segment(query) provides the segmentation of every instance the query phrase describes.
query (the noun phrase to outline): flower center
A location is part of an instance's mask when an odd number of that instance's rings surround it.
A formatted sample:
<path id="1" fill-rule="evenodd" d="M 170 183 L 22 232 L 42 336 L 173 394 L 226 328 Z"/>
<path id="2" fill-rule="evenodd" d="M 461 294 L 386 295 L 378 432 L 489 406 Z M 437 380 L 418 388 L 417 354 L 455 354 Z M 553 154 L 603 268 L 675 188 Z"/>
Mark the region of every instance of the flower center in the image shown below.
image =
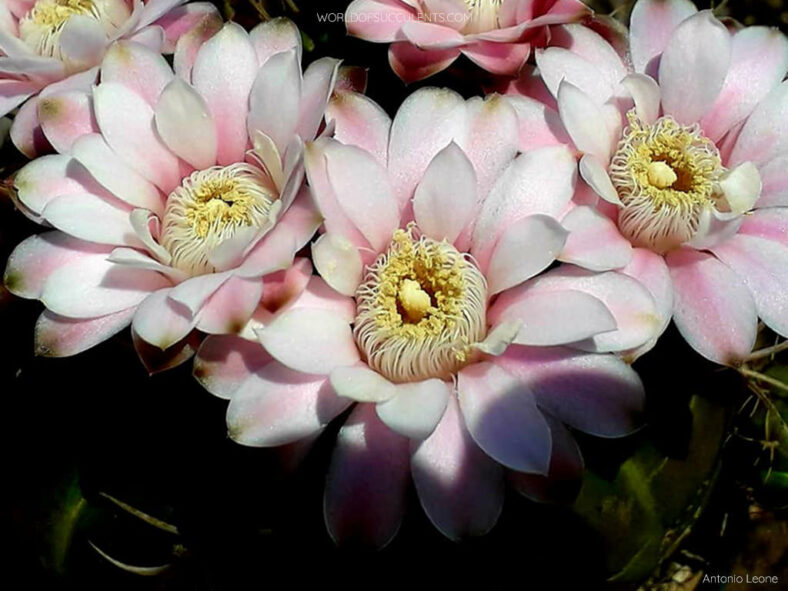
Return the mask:
<path id="1" fill-rule="evenodd" d="M 214 272 L 215 268 L 210 261 L 211 254 L 222 244 L 233 237 L 242 228 L 265 229 L 270 223 L 269 214 L 277 197 L 264 173 L 255 166 L 245 163 L 239 163 L 224 167 L 217 166 L 194 172 L 183 180 L 181 186 L 175 189 L 168 197 L 162 222 L 161 243 L 172 256 L 171 265 L 192 275 Z"/>
<path id="2" fill-rule="evenodd" d="M 72 16 L 82 16 L 94 19 L 100 23 L 108 35 L 113 34 L 130 15 L 129 7 L 124 0 L 37 0 L 29 12 L 21 18 L 19 24 L 20 38 L 40 56 L 63 59 L 60 44 L 60 38 L 63 28 Z"/>
<path id="3" fill-rule="evenodd" d="M 495 29 L 499 28 L 498 17 L 503 0 L 464 0 L 470 14 L 470 17 L 462 31 L 463 33 L 470 34 L 486 32 Z"/>
<path id="4" fill-rule="evenodd" d="M 398 383 L 436 378 L 447 379 L 471 360 L 471 345 L 483 339 L 486 332 L 486 281 L 474 263 L 447 242 L 438 242 L 425 237 L 415 238 L 413 226 L 406 230 L 397 230 L 388 249 L 368 268 L 365 280 L 356 291 L 357 312 L 353 334 L 369 366 L 393 382 Z"/>
<path id="5" fill-rule="evenodd" d="M 719 180 L 726 170 L 722 165 L 719 152 L 713 142 L 703 136 L 698 126 L 682 126 L 670 117 L 662 117 L 652 125 L 643 124 L 631 111 L 628 115 L 629 123 L 611 163 L 610 176 L 623 204 L 618 221 L 620 230 L 634 245 L 647 247 L 660 253 L 673 249 L 690 240 L 697 232 L 702 210 L 710 206 L 716 206 L 719 199 Z"/>

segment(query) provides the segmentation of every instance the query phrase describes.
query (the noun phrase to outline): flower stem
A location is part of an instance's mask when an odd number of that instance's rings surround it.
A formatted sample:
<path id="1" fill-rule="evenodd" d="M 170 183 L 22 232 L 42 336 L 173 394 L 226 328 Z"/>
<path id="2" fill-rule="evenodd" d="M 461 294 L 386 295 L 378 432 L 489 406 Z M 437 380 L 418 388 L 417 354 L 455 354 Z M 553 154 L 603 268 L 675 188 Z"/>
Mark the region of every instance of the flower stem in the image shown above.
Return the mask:
<path id="1" fill-rule="evenodd" d="M 788 392 L 788 385 L 776 379 L 756 371 L 743 367 L 737 369 L 744 376 L 760 382 L 766 383 L 778 389 Z"/>
<path id="2" fill-rule="evenodd" d="M 783 351 L 788 350 L 788 340 L 783 342 L 776 345 L 752 352 L 746 359 L 747 362 L 761 359 L 773 356 L 774 355 Z"/>

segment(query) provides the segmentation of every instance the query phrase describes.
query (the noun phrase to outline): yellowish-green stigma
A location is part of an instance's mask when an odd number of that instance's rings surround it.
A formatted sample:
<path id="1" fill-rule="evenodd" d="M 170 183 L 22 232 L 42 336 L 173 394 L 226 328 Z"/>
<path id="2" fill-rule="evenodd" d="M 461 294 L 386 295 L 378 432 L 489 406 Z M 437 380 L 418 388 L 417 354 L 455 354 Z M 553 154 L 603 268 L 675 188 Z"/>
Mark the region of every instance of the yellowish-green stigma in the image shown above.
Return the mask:
<path id="1" fill-rule="evenodd" d="M 690 240 L 697 232 L 701 214 L 704 209 L 717 205 L 719 189 L 718 182 L 726 170 L 722 165 L 720 155 L 714 143 L 702 134 L 698 125 L 682 126 L 669 116 L 660 118 L 652 125 L 646 125 L 631 111 L 628 115 L 629 123 L 611 163 L 610 176 L 624 207 L 619 212 L 619 229 L 635 245 L 649 248 L 660 253 L 673 249 Z"/>
<path id="2" fill-rule="evenodd" d="M 130 16 L 129 8 L 124 0 L 37 0 L 31 9 L 19 21 L 20 38 L 24 42 L 40 56 L 64 59 L 60 45 L 60 36 L 69 19 L 76 16 L 86 17 L 97 21 L 109 36 Z M 66 64 L 67 71 L 74 70 L 74 64 Z"/>
<path id="3" fill-rule="evenodd" d="M 273 204 L 277 196 L 266 175 L 258 168 L 245 162 L 223 167 L 217 166 L 194 172 L 183 180 L 181 186 L 175 189 L 168 198 L 162 222 L 161 243 L 172 257 L 171 265 L 192 275 L 208 273 L 216 270 L 210 261 L 211 254 L 222 244 L 233 237 L 241 229 L 250 228 L 262 231 L 272 225 Z"/>
<path id="4" fill-rule="evenodd" d="M 365 279 L 356 292 L 357 312 L 354 329 L 355 339 L 368 365 L 391 381 L 397 383 L 425 380 L 431 378 L 446 379 L 471 361 L 472 351 L 471 345 L 484 339 L 486 331 L 486 310 L 487 288 L 485 279 L 472 260 L 445 241 L 440 242 L 424 237 L 415 237 L 415 227 L 411 226 L 406 230 L 396 230 L 387 251 L 379 256 L 367 269 Z"/>
<path id="5" fill-rule="evenodd" d="M 462 30 L 463 33 L 468 34 L 480 33 L 485 32 L 499 28 L 499 22 L 498 17 L 503 0 L 464 0 L 469 12 L 469 18 Z"/>

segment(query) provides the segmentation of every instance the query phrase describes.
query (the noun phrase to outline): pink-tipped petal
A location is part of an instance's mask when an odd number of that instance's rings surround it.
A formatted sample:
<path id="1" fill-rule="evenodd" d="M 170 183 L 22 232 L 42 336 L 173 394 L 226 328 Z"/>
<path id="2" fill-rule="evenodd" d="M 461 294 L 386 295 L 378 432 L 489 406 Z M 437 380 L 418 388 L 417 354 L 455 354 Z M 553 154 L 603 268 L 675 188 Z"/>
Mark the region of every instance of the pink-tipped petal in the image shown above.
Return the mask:
<path id="1" fill-rule="evenodd" d="M 343 144 L 357 146 L 372 154 L 382 165 L 386 166 L 388 154 L 389 131 L 391 124 L 391 120 L 387 113 L 376 103 L 364 95 L 355 92 L 341 91 L 335 92 L 326 110 L 326 120 L 333 123 L 335 127 L 334 137 Z"/>
<path id="2" fill-rule="evenodd" d="M 163 289 L 149 295 L 138 307 L 132 324 L 136 334 L 146 342 L 163 350 L 173 345 L 185 337 L 194 327 L 195 322 L 190 313 L 182 306 L 169 299 L 170 289 Z"/>
<path id="3" fill-rule="evenodd" d="M 290 20 L 286 18 L 275 18 L 257 25 L 250 33 L 250 39 L 254 47 L 260 66 L 264 65 L 270 57 L 278 53 L 295 50 L 299 63 L 301 62 L 302 50 L 301 34 L 296 25 Z"/>
<path id="4" fill-rule="evenodd" d="M 81 241 L 59 231 L 52 231 L 31 236 L 20 243 L 9 256 L 4 274 L 4 284 L 9 291 L 17 296 L 29 299 L 40 298 L 46 281 L 53 272 L 60 267 L 79 260 L 86 255 L 94 254 L 100 257 L 108 255 L 111 248 L 107 246 Z"/>
<path id="5" fill-rule="evenodd" d="M 235 335 L 211 335 L 202 342 L 194 360 L 193 375 L 202 386 L 212 394 L 220 398 L 229 400 L 243 383 L 254 373 L 270 362 L 272 358 L 266 354 L 258 342 L 249 340 Z"/>
<path id="6" fill-rule="evenodd" d="M 428 166 L 416 189 L 413 204 L 414 216 L 419 228 L 426 236 L 439 241 L 445 239 L 452 244 L 471 221 L 477 207 L 476 176 L 473 165 L 464 152 L 456 143 L 452 142 L 437 155 Z"/>
<path id="7" fill-rule="evenodd" d="M 531 47 L 529 43 L 500 43 L 492 41 L 479 41 L 462 49 L 463 55 L 485 70 L 495 75 L 504 76 L 515 76 L 519 74 L 530 54 Z"/>
<path id="8" fill-rule="evenodd" d="M 444 535 L 453 540 L 486 534 L 495 524 L 501 512 L 504 497 L 503 474 L 501 466 L 484 453 L 472 439 L 466 427 L 455 396 L 451 396 L 442 419 L 431 436 L 416 447 L 411 458 L 411 471 L 421 504 L 430 520 Z"/>
<path id="9" fill-rule="evenodd" d="M 164 201 L 161 194 L 154 184 L 150 182 L 123 161 L 107 144 L 103 137 L 99 134 L 90 134 L 81 137 L 73 144 L 72 152 L 75 161 L 83 167 L 101 185 L 114 196 L 130 205 L 149 210 L 159 215 L 163 215 Z"/>
<path id="10" fill-rule="evenodd" d="M 637 373 L 628 365 L 615 356 L 582 353 L 565 348 L 521 347 L 515 346 L 509 348 L 505 354 L 496 358 L 495 363 L 503 367 L 506 371 L 522 380 L 535 394 L 538 405 L 560 420 L 582 431 L 601 437 L 620 437 L 631 433 L 641 427 L 645 398 L 643 383 Z"/>
<path id="11" fill-rule="evenodd" d="M 521 283 L 542 271 L 551 265 L 562 251 L 567 240 L 568 233 L 555 219 L 549 216 L 537 214 L 523 218 L 509 225 L 501 234 L 491 254 L 486 274 L 488 285 L 488 292 L 491 296 Z"/>
<path id="12" fill-rule="evenodd" d="M 134 307 L 101 317 L 89 319 L 73 319 L 58 315 L 48 310 L 44 311 L 39 317 L 35 326 L 35 349 L 36 355 L 47 357 L 67 357 L 75 355 L 91 348 L 108 339 L 118 333 L 129 325 L 134 314 Z"/>
<path id="13" fill-rule="evenodd" d="M 312 62 L 304 73 L 296 132 L 305 142 L 314 139 L 324 118 L 324 114 L 336 82 L 340 61 L 329 57 L 325 57 Z"/>
<path id="14" fill-rule="evenodd" d="M 745 162 L 750 161 L 758 165 L 764 164 L 788 151 L 788 82 L 784 82 L 776 88 L 760 103 L 746 121 L 737 138 L 729 157 L 727 165 L 732 167 Z"/>
<path id="15" fill-rule="evenodd" d="M 713 253 L 742 278 L 752 294 L 758 314 L 764 323 L 780 335 L 788 336 L 788 245 L 755 236 L 739 234 L 711 249 Z"/>
<path id="16" fill-rule="evenodd" d="M 337 395 L 358 402 L 365 402 L 382 403 L 394 397 L 397 392 L 395 385 L 378 373 L 372 370 L 364 363 L 359 363 L 353 366 L 335 368 L 330 375 L 331 384 Z"/>
<path id="17" fill-rule="evenodd" d="M 312 265 L 308 258 L 297 258 L 290 268 L 266 275 L 263 279 L 263 294 L 260 300 L 260 306 L 273 313 L 288 308 L 303 295 L 313 277 L 312 272 Z"/>
<path id="18" fill-rule="evenodd" d="M 291 307 L 294 309 L 301 308 L 313 308 L 325 310 L 348 324 L 352 323 L 355 317 L 355 303 L 353 299 L 342 295 L 333 289 L 321 278 L 317 276 L 312 276 L 309 280 L 308 284 L 297 300 L 293 302 Z"/>
<path id="19" fill-rule="evenodd" d="M 148 0 L 146 3 L 140 16 L 140 20 L 137 26 L 140 28 L 150 25 L 169 12 L 180 5 L 185 3 L 188 0 Z"/>
<path id="20" fill-rule="evenodd" d="M 519 145 L 517 115 L 510 102 L 501 96 L 494 94 L 484 98 L 474 97 L 467 101 L 468 130 L 466 135 L 456 140 L 470 160 L 476 173 L 478 193 L 480 200 L 486 196 L 505 168 L 517 154 Z"/>
<path id="21" fill-rule="evenodd" d="M 413 195 L 415 189 L 432 159 L 452 141 L 464 134 L 466 123 L 466 109 L 464 100 L 456 92 L 446 89 L 427 88 L 415 92 L 406 99 L 399 109 L 392 124 L 389 149 L 389 173 L 397 200 L 402 207 Z"/>
<path id="22" fill-rule="evenodd" d="M 162 91 L 173 78 L 174 74 L 162 55 L 138 43 L 125 41 L 120 41 L 113 44 L 108 51 L 101 65 L 101 83 L 111 82 L 121 84 L 140 95 L 151 107 L 155 105 Z"/>
<path id="23" fill-rule="evenodd" d="M 756 208 L 784 207 L 788 207 L 788 171 L 788 154 L 784 154 L 776 157 L 759 167 L 759 171 L 762 183 L 762 188 L 761 195 L 756 204 Z"/>
<path id="24" fill-rule="evenodd" d="M 563 146 L 551 146 L 519 155 L 503 173 L 483 204 L 473 234 L 473 245 L 472 252 L 479 262 L 484 267 L 500 234 L 512 223 L 530 215 L 542 214 L 556 218 L 568 204 L 574 191 L 577 167 L 573 156 L 569 149 Z"/>
<path id="25" fill-rule="evenodd" d="M 355 0 L 348 6 L 345 16 L 348 34 L 358 37 L 367 41 L 389 43 L 397 39 L 397 34 L 404 23 L 417 19 L 417 11 L 399 2 L 368 0 Z"/>
<path id="26" fill-rule="evenodd" d="M 632 61 L 636 72 L 648 74 L 654 76 L 658 68 L 659 60 L 673 32 L 680 23 L 697 12 L 697 9 L 690 0 L 641 0 L 633 7 L 630 23 L 630 40 Z"/>
<path id="27" fill-rule="evenodd" d="M 431 76 L 449 67 L 460 55 L 460 50 L 456 48 L 444 49 L 423 50 L 406 41 L 392 43 L 389 48 L 389 64 L 397 75 L 407 84 L 419 81 Z"/>
<path id="28" fill-rule="evenodd" d="M 199 312 L 197 323 L 197 328 L 203 332 L 210 334 L 237 333 L 241 331 L 253 313 L 259 302 L 263 291 L 263 281 L 258 278 L 247 279 L 235 276 L 229 279 L 213 293 Z"/>
<path id="29" fill-rule="evenodd" d="M 755 211 L 745 217 L 740 229 L 741 234 L 759 237 L 776 242 L 788 247 L 788 208 L 784 207 L 774 207 Z"/>
<path id="30" fill-rule="evenodd" d="M 104 138 L 115 153 L 137 172 L 154 184 L 166 194 L 180 184 L 181 178 L 178 159 L 160 140 L 155 130 L 153 108 L 141 97 L 132 90 L 119 83 L 103 83 L 94 88 L 93 95 L 96 118 Z"/>
<path id="31" fill-rule="evenodd" d="M 129 219 L 130 209 L 123 204 L 111 202 L 95 195 L 85 194 L 75 194 L 57 197 L 49 202 L 41 214 L 52 226 L 77 238 L 96 243 L 140 248 L 144 246 L 135 233 Z"/>
<path id="32" fill-rule="evenodd" d="M 388 182 L 386 170 L 369 154 L 358 148 L 335 143 L 330 145 L 326 153 L 328 177 L 340 206 L 348 218 L 376 250 L 383 250 L 391 239 L 393 233 L 399 224 L 399 210 Z"/>
<path id="33" fill-rule="evenodd" d="M 608 203 L 617 206 L 624 206 L 621 201 L 609 175 L 605 165 L 602 160 L 593 154 L 587 153 L 582 156 L 579 165 L 579 170 L 582 178 L 591 190 L 598 196 Z"/>
<path id="34" fill-rule="evenodd" d="M 536 62 L 546 85 L 554 97 L 559 98 L 560 87 L 564 82 L 578 89 L 586 95 L 596 104 L 602 105 L 613 96 L 615 88 L 592 62 L 566 49 L 555 47 L 551 47 L 536 52 Z"/>
<path id="35" fill-rule="evenodd" d="M 363 264 L 360 254 L 354 245 L 342 236 L 330 233 L 324 233 L 312 246 L 312 254 L 315 266 L 318 272 L 332 288 L 341 294 L 352 297 L 362 280 Z"/>
<path id="36" fill-rule="evenodd" d="M 516 289 L 526 293 L 554 293 L 565 290 L 572 290 L 584 292 L 602 301 L 615 319 L 617 330 L 602 333 L 574 345 L 580 348 L 594 352 L 611 352 L 627 350 L 642 345 L 655 335 L 660 323 L 654 299 L 648 290 L 636 280 L 624 274 L 612 271 L 601 273 L 591 272 L 577 267 L 565 265 L 543 274 Z"/>
<path id="37" fill-rule="evenodd" d="M 411 20 L 402 24 L 397 40 L 407 40 L 418 48 L 427 50 L 432 49 L 436 49 L 440 50 L 458 47 L 465 45 L 465 37 L 454 29 L 437 24 L 420 20 Z"/>
<path id="38" fill-rule="evenodd" d="M 14 117 L 10 132 L 10 138 L 17 149 L 30 159 L 35 158 L 39 155 L 53 150 L 41 128 L 37 114 L 40 95 L 29 98 L 19 109 Z"/>
<path id="39" fill-rule="evenodd" d="M 164 31 L 160 26 L 152 25 L 139 30 L 127 38 L 127 41 L 141 45 L 155 52 L 161 52 L 165 44 L 165 35 Z"/>
<path id="40" fill-rule="evenodd" d="M 192 359 L 200 343 L 200 335 L 195 331 L 190 332 L 185 338 L 164 350 L 141 339 L 132 328 L 131 333 L 133 346 L 136 354 L 150 376 L 179 366 Z"/>
<path id="41" fill-rule="evenodd" d="M 170 150 L 198 170 L 208 168 L 216 163 L 217 153 L 217 138 L 215 125 L 205 101 L 194 88 L 179 78 L 174 78 L 164 89 L 155 107 L 155 118 L 157 131 Z"/>
<path id="42" fill-rule="evenodd" d="M 665 261 L 664 257 L 644 248 L 634 248 L 632 252 L 632 258 L 628 265 L 621 270 L 621 272 L 634 278 L 646 287 L 654 298 L 660 325 L 655 334 L 648 342 L 626 354 L 625 359 L 633 361 L 653 348 L 657 342 L 657 340 L 669 325 L 673 314 L 674 292 L 669 270 Z"/>
<path id="43" fill-rule="evenodd" d="M 326 152 L 334 141 L 325 138 L 322 138 L 305 146 L 304 159 L 306 173 L 314 200 L 324 219 L 324 226 L 327 232 L 343 236 L 357 246 L 361 248 L 370 249 L 370 244 L 353 223 L 338 202 L 337 196 L 328 175 Z"/>
<path id="44" fill-rule="evenodd" d="M 236 23 L 228 23 L 200 48 L 192 72 L 192 83 L 206 102 L 216 127 L 217 145 L 217 160 L 220 165 L 226 165 L 243 160 L 248 141 L 246 123 L 252 85 L 258 72 L 258 63 L 256 53 L 247 33 Z"/>
<path id="45" fill-rule="evenodd" d="M 503 294 L 490 309 L 488 320 L 493 324 L 516 321 L 520 323 L 520 328 L 513 340 L 514 343 L 538 346 L 551 346 L 578 342 L 616 329 L 616 320 L 601 300 L 589 294 L 579 291 L 569 289 L 555 292 L 530 293 L 522 290 L 512 290 Z"/>
<path id="46" fill-rule="evenodd" d="M 450 396 L 449 384 L 439 379 L 430 379 L 425 381 L 399 384 L 394 385 L 395 394 L 390 398 L 376 405 L 376 411 L 379 417 L 389 428 L 402 435 L 411 439 L 421 440 L 427 438 L 433 431 L 443 415 Z"/>
<path id="47" fill-rule="evenodd" d="M 688 343 L 704 357 L 721 364 L 733 365 L 739 362 L 750 353 L 755 343 L 757 328 L 757 310 L 751 294 L 744 282 L 734 271 L 710 254 L 692 250 L 683 249 L 669 253 L 666 259 L 674 287 L 674 322 Z"/>
<path id="48" fill-rule="evenodd" d="M 58 42 L 60 54 L 64 62 L 74 69 L 81 70 L 96 65 L 104 52 L 108 40 L 102 25 L 94 18 L 79 14 L 70 16 L 60 31 Z"/>
<path id="49" fill-rule="evenodd" d="M 106 255 L 87 255 L 58 268 L 47 279 L 42 290 L 41 299 L 48 309 L 58 314 L 74 318 L 93 318 L 110 314 L 136 306 L 151 293 L 170 285 L 170 281 L 158 273 L 142 269 L 124 268 L 106 260 Z"/>
<path id="50" fill-rule="evenodd" d="M 340 431 L 332 458 L 324 498 L 324 514 L 330 536 L 338 545 L 359 544 L 381 548 L 390 542 L 398 531 L 405 509 L 406 494 L 409 480 L 409 441 L 391 430 L 376 416 L 374 404 L 359 404 Z"/>
<path id="51" fill-rule="evenodd" d="M 233 274 L 230 270 L 223 272 L 194 276 L 177 285 L 170 294 L 170 298 L 184 306 L 194 315 L 196 315 L 211 295 L 217 291 Z"/>
<path id="52" fill-rule="evenodd" d="M 581 206 L 570 211 L 563 219 L 561 224 L 568 232 L 566 243 L 558 258 L 562 261 L 574 264 L 595 271 L 604 271 L 623 267 L 630 262 L 632 255 L 632 248 L 628 240 L 622 237 L 616 226 L 611 220 L 594 209 L 586 206 Z"/>
<path id="53" fill-rule="evenodd" d="M 352 334 L 350 326 L 341 318 L 324 309 L 310 308 L 291 308 L 280 315 L 270 324 L 258 331 L 258 337 L 265 348 L 275 359 L 295 370 L 307 373 L 327 374 L 336 367 L 354 365 L 360 358 Z M 307 356 L 303 355 L 305 350 L 311 353 Z"/>
<path id="54" fill-rule="evenodd" d="M 564 128 L 558 113 L 540 101 L 524 96 L 517 96 L 511 95 L 506 97 L 517 113 L 519 129 L 519 150 L 523 152 L 548 146 L 561 145 L 571 145 L 571 141 Z"/>
<path id="55" fill-rule="evenodd" d="M 628 69 L 621 57 L 606 39 L 596 31 L 584 24 L 577 24 L 573 23 L 551 28 L 550 46 L 565 48 L 578 55 L 590 61 L 598 68 L 609 84 L 616 86 L 628 75 Z"/>
<path id="56" fill-rule="evenodd" d="M 561 119 L 568 133 L 578 150 L 594 156 L 603 164 L 609 163 L 616 138 L 611 128 L 607 125 L 601 106 L 586 93 L 576 86 L 566 81 L 561 81 L 557 94 L 559 113 Z"/>
<path id="57" fill-rule="evenodd" d="M 673 116 L 680 124 L 691 125 L 708 113 L 720 93 L 730 65 L 731 53 L 731 38 L 726 28 L 708 11 L 704 11 L 687 19 L 677 27 L 670 39 L 661 59 L 659 70 L 659 82 L 662 93 L 662 104 L 665 114 Z"/>
<path id="58" fill-rule="evenodd" d="M 56 197 L 67 195 L 89 193 L 102 196 L 108 195 L 95 181 L 80 163 L 66 155 L 45 155 L 29 163 L 18 172 L 14 180 L 14 185 L 19 200 L 23 205 L 34 213 L 40 215 L 48 203 Z"/>
<path id="59" fill-rule="evenodd" d="M 782 33 L 775 29 L 764 27 L 747 27 L 733 35 L 732 44 L 731 65 L 721 91 L 711 109 L 700 122 L 706 136 L 717 142 L 735 125 L 746 118 L 761 101 L 784 79 L 788 69 L 788 41 Z"/>
<path id="60" fill-rule="evenodd" d="M 572 502 L 576 497 L 581 487 L 583 474 L 584 463 L 579 447 L 567 428 L 557 420 L 548 415 L 545 415 L 551 430 L 552 440 L 551 458 L 549 472 L 547 476 L 510 471 L 507 479 L 519 493 L 536 502 Z"/>
<path id="61" fill-rule="evenodd" d="M 38 104 L 38 118 L 43 132 L 49 142 L 57 152 L 64 154 L 70 151 L 74 142 L 82 136 L 98 132 L 98 126 L 93 113 L 92 99 L 89 94 L 81 91 L 70 91 L 39 99 Z"/>
<path id="62" fill-rule="evenodd" d="M 652 124 L 658 119 L 661 105 L 661 93 L 658 83 L 651 77 L 644 74 L 631 74 L 622 80 L 622 83 L 631 95 L 634 101 L 637 115 L 646 124 Z"/>
<path id="63" fill-rule="evenodd" d="M 272 139 L 282 155 L 296 132 L 299 118 L 299 107 L 302 85 L 300 66 L 294 50 L 273 55 L 259 70 L 253 84 L 249 98 L 249 108 L 248 127 L 251 138 L 255 131 L 261 131 Z"/>
<path id="64" fill-rule="evenodd" d="M 479 362 L 460 370 L 458 379 L 459 405 L 468 430 L 476 443 L 492 458 L 511 469 L 542 474 L 547 474 L 549 465 L 551 442 L 550 430 L 542 414 L 537 407 L 533 392 L 522 382 L 493 363 Z"/>
<path id="65" fill-rule="evenodd" d="M 350 400 L 337 398 L 325 376 L 310 375 L 294 371 L 274 361 L 255 371 L 233 394 L 227 412 L 227 424 L 230 437 L 238 443 L 258 447 L 273 447 L 294 442 L 317 432 L 351 404 Z"/>
<path id="66" fill-rule="evenodd" d="M 199 52 L 200 48 L 222 28 L 223 22 L 219 14 L 205 14 L 191 30 L 181 36 L 176 42 L 173 60 L 173 68 L 176 74 L 187 81 L 191 81 L 193 68 Z"/>
<path id="67" fill-rule="evenodd" d="M 155 22 L 163 31 L 165 40 L 161 49 L 163 53 L 170 54 L 175 51 L 178 40 L 183 36 L 191 32 L 205 18 L 221 19 L 217 7 L 208 2 L 191 2 L 185 5 L 177 7 L 169 11 Z"/>
<path id="68" fill-rule="evenodd" d="M 308 187 L 302 187 L 300 192 L 285 213 L 281 215 L 274 228 L 270 231 L 248 252 L 244 261 L 238 272 L 239 275 L 251 277 L 264 275 L 287 268 L 291 265 L 296 253 L 307 244 L 314 234 L 321 222 L 321 218 L 316 209 Z"/>

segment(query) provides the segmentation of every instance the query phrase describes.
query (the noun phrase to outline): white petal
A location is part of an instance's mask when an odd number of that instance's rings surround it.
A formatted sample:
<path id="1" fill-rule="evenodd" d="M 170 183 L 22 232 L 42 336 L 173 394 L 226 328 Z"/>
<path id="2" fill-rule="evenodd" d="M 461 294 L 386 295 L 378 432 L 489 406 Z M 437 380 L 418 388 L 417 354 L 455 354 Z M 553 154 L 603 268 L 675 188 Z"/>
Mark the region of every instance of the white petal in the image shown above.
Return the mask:
<path id="1" fill-rule="evenodd" d="M 560 253 L 567 239 L 567 232 L 554 218 L 543 215 L 535 215 L 520 219 L 508 227 L 501 235 L 492 253 L 486 275 L 488 282 L 488 292 L 491 296 L 516 285 L 534 276 L 548 267 L 553 263 Z"/>
<path id="2" fill-rule="evenodd" d="M 313 243 L 312 248 L 313 261 L 318 272 L 331 287 L 343 295 L 354 296 L 356 290 L 362 279 L 363 263 L 357 248 L 348 239 L 336 234 L 326 233 L 321 236 Z"/>
<path id="3" fill-rule="evenodd" d="M 389 400 L 377 404 L 376 409 L 379 418 L 392 429 L 402 435 L 414 439 L 424 439 L 432 433 L 443 415 L 449 398 L 450 391 L 446 383 L 438 379 L 431 379 L 421 382 L 398 384 L 394 386 L 396 392 Z"/>
<path id="4" fill-rule="evenodd" d="M 364 363 L 349 367 L 339 367 L 331 371 L 330 378 L 331 384 L 338 396 L 348 398 L 360 402 L 383 402 L 393 397 L 396 393 L 396 386 L 378 373 L 372 370 Z"/>

